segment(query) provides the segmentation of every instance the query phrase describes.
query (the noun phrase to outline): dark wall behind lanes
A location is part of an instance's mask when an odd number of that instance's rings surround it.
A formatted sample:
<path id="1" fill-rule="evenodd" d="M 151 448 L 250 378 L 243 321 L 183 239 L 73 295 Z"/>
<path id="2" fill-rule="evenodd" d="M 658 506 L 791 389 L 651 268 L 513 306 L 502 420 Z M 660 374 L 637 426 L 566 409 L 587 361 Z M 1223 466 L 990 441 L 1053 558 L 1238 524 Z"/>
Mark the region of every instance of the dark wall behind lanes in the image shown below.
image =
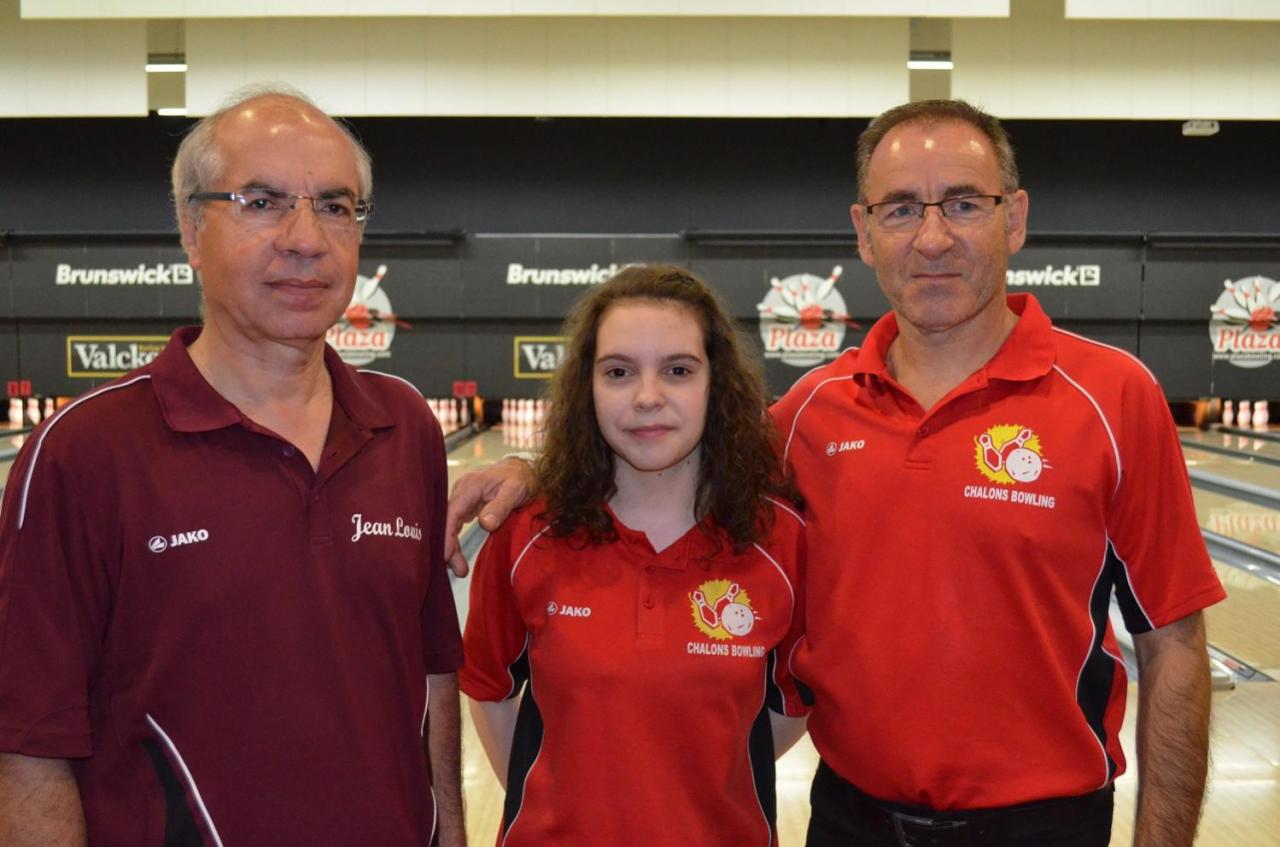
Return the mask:
<path id="1" fill-rule="evenodd" d="M 379 209 L 372 230 L 463 229 L 474 232 L 672 232 L 690 228 L 839 230 L 848 227 L 847 208 L 854 196 L 853 148 L 865 120 L 762 120 L 408 119 L 360 119 L 354 123 L 374 155 Z M 1183 138 L 1175 121 L 1009 121 L 1026 186 L 1031 191 L 1033 231 L 1128 231 L 1263 232 L 1280 230 L 1280 122 L 1226 122 L 1216 138 Z M 168 169 L 187 120 L 150 118 L 0 120 L 0 231 L 157 230 L 173 227 L 167 199 Z"/>

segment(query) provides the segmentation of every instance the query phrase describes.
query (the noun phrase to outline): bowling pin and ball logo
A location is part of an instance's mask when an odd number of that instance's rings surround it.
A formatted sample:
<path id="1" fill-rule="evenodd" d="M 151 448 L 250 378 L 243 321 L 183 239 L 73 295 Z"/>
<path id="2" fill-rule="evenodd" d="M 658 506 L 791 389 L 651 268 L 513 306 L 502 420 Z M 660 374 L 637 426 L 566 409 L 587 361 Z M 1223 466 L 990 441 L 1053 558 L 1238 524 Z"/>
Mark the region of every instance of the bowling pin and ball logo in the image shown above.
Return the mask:
<path id="1" fill-rule="evenodd" d="M 394 312 L 388 295 L 381 285 L 387 273 L 387 265 L 379 265 L 373 276 L 357 275 L 351 302 L 338 321 L 326 334 L 326 340 L 348 364 L 355 366 L 366 365 L 378 359 L 389 357 L 391 345 L 397 328 L 409 328 L 409 324 L 398 319 Z"/>
<path id="2" fill-rule="evenodd" d="M 1210 307 L 1209 331 L 1214 351 L 1213 360 L 1224 360 L 1243 369 L 1261 367 L 1280 358 L 1280 282 L 1257 275 L 1236 280 L 1224 280 L 1222 292 Z"/>
<path id="3" fill-rule="evenodd" d="M 690 594 L 691 608 L 694 623 L 698 630 L 708 637 L 717 640 L 729 640 L 749 634 L 759 617 L 752 605 L 748 593 L 736 582 L 723 579 L 717 579 L 704 582 Z"/>
<path id="4" fill-rule="evenodd" d="M 774 359 L 795 367 L 810 367 L 835 358 L 841 350 L 847 326 L 857 327 L 849 317 L 845 302 L 836 285 L 842 274 L 843 268 L 837 265 L 826 278 L 806 273 L 771 279 L 769 291 L 757 306 L 760 322 L 760 333 L 766 359 Z"/>
<path id="5" fill-rule="evenodd" d="M 975 439 L 975 463 L 980 473 L 991 482 L 1003 485 L 1012 485 L 1035 482 L 1047 468 L 1051 467 L 1043 455 L 1039 437 L 1034 431 L 1027 427 L 1015 424 L 1003 424 L 990 427 Z"/>

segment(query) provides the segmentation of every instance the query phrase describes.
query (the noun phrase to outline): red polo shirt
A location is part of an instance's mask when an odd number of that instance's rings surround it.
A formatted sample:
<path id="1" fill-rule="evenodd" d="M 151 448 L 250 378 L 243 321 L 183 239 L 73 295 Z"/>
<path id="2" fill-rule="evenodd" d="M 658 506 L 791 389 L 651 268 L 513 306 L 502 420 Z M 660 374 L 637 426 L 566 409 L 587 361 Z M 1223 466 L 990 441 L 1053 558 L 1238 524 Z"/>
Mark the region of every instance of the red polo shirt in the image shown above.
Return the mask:
<path id="1" fill-rule="evenodd" d="M 0 518 L 0 750 L 73 760 L 92 845 L 214 844 L 247 845 L 427 844 L 433 835 L 435 812 L 423 749 L 428 674 L 452 672 L 461 662 L 457 622 L 442 556 L 445 479 L 441 431 L 418 392 L 397 378 L 352 370 L 325 348 L 334 394 L 332 417 L 318 473 L 296 448 L 246 418 L 203 380 L 185 350 L 200 330 L 180 329 L 153 363 L 81 397 L 36 431 L 12 468 Z"/>
<path id="2" fill-rule="evenodd" d="M 1142 632 L 1171 623 L 1225 597 L 1199 534 L 1185 466 L 1163 394 L 1151 374 L 1131 355 L 1053 328 L 1033 297 L 1015 294 L 1008 301 L 1021 320 L 993 359 L 926 413 L 888 373 L 884 357 L 898 330 L 892 314 L 875 324 L 863 346 L 808 374 L 775 406 L 775 416 L 807 504 L 809 567 L 807 639 L 796 657 L 797 673 L 813 689 L 816 704 L 808 726 L 819 752 L 837 773 L 874 797 L 943 809 L 987 807 L 1090 792 L 1109 784 L 1125 767 L 1119 739 L 1127 680 L 1107 612 L 1113 586 L 1131 632 Z"/>
<path id="3" fill-rule="evenodd" d="M 775 845 L 774 755 L 768 710 L 795 716 L 805 712 L 787 664 L 804 622 L 798 591 L 804 543 L 800 518 L 779 504 L 771 537 L 735 555 L 724 533 L 697 527 L 658 554 L 645 535 L 616 522 L 618 541 L 600 546 L 546 536 L 535 517 L 544 507 L 537 501 L 515 515 L 487 540 L 477 558 L 465 639 L 467 663 L 459 678 L 462 689 L 474 699 L 494 701 L 515 696 L 525 687 L 514 737 L 500 842 L 505 847 L 528 845 Z"/>

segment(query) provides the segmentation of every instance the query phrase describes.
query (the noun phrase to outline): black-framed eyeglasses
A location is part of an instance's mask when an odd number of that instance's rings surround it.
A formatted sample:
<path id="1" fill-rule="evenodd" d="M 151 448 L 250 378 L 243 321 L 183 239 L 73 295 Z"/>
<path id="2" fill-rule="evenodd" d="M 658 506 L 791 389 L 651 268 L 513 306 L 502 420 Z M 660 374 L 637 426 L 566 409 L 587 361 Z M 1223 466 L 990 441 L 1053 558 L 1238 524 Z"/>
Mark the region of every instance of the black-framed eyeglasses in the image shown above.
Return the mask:
<path id="1" fill-rule="evenodd" d="M 362 226 L 374 209 L 371 202 L 343 193 L 315 195 L 298 195 L 263 187 L 256 187 L 234 192 L 195 192 L 188 197 L 189 202 L 223 201 L 232 202 L 239 217 L 251 225 L 272 226 L 280 223 L 297 205 L 299 201 L 308 201 L 320 224 L 327 230 L 342 233 L 351 232 Z"/>
<path id="2" fill-rule="evenodd" d="M 954 225 L 965 226 L 979 223 L 989 218 L 997 206 L 1006 200 L 1003 195 L 990 195 L 977 194 L 951 197 L 935 202 L 926 202 L 918 200 L 886 201 L 865 206 L 876 225 L 888 230 L 899 231 L 913 230 L 920 226 L 929 207 L 938 207 L 941 215 Z"/>

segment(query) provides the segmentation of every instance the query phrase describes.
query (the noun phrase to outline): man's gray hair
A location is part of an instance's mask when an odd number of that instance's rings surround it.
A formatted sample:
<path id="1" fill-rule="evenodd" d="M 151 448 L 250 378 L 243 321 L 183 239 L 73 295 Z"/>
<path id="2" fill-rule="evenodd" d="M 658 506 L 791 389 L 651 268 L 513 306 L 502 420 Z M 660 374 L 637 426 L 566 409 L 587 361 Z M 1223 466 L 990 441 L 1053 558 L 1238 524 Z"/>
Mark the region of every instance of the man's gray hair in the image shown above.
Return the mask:
<path id="1" fill-rule="evenodd" d="M 175 215 L 180 231 L 191 195 L 208 189 L 221 175 L 224 165 L 222 156 L 215 139 L 217 125 L 226 115 L 247 101 L 264 97 L 279 97 L 291 99 L 321 111 L 311 98 L 299 90 L 287 84 L 274 82 L 253 84 L 237 90 L 226 99 L 216 111 L 206 116 L 192 126 L 179 146 L 171 171 L 171 186 Z M 334 120 L 335 124 L 349 142 L 356 162 L 357 176 L 357 190 L 361 199 L 371 200 L 373 190 L 372 164 L 370 155 L 349 127 L 342 121 Z M 192 212 L 199 223 L 199 206 Z"/>

